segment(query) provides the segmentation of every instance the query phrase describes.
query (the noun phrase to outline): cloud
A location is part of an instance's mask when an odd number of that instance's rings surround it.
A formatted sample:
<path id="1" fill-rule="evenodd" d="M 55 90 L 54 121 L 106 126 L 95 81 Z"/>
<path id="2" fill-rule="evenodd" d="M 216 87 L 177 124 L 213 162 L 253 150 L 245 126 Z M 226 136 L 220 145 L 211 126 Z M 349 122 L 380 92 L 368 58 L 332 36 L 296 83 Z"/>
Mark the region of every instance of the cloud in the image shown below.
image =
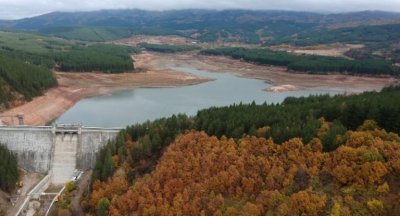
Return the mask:
<path id="1" fill-rule="evenodd" d="M 0 0 L 0 19 L 14 19 L 36 15 L 54 11 L 84 11 L 104 9 L 119 9 L 136 8 L 150 10 L 188 9 L 194 8 L 207 9 L 263 9 L 286 10 L 333 12 L 371 10 L 379 10 L 396 11 L 400 12 L 400 0 L 308 0 L 217 0 L 128 0 L 40 0 Z"/>

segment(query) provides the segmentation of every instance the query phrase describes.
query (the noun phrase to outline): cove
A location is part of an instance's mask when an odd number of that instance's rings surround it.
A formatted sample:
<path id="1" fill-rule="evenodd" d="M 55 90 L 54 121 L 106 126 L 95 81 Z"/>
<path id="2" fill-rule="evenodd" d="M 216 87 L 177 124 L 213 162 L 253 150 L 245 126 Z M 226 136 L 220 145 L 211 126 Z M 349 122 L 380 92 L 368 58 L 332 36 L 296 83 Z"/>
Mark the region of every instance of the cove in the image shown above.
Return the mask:
<path id="1" fill-rule="evenodd" d="M 267 103 L 281 103 L 286 97 L 291 96 L 297 97 L 320 94 L 337 94 L 341 92 L 323 89 L 312 89 L 278 93 L 266 92 L 262 90 L 271 86 L 271 85 L 262 80 L 250 79 L 237 76 L 231 73 L 216 73 L 185 67 L 172 67 L 174 71 L 190 73 L 196 76 L 210 78 L 212 81 L 196 85 L 172 88 L 142 88 L 115 92 L 110 95 L 98 96 L 82 100 L 59 117 L 52 122 L 55 123 L 81 123 L 86 126 L 105 127 L 123 127 L 134 124 L 182 113 L 189 115 L 189 116 L 196 115 L 197 111 L 214 106 L 224 106 L 241 103 L 250 103 L 254 101 L 258 104 Z"/>

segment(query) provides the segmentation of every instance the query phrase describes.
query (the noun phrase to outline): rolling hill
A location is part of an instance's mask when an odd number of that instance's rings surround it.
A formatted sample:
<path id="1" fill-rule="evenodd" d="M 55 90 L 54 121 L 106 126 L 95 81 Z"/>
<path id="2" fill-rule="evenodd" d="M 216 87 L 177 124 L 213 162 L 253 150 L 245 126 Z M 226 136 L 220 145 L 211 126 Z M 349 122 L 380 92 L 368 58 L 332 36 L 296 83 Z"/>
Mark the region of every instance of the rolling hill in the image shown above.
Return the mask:
<path id="1" fill-rule="evenodd" d="M 340 14 L 323 14 L 304 12 L 282 11 L 265 11 L 231 10 L 218 11 L 214 10 L 182 10 L 160 11 L 126 10 L 102 10 L 91 12 L 55 12 L 31 18 L 11 21 L 0 21 L 0 28 L 6 29 L 33 30 L 49 35 L 53 35 L 71 39 L 76 39 L 92 41 L 100 41 L 113 40 L 135 34 L 148 34 L 155 35 L 176 34 L 197 39 L 201 41 L 213 41 L 221 39 L 253 43 L 295 35 L 316 32 L 335 28 L 366 25 L 379 25 L 400 23 L 400 13 L 396 13 L 377 11 L 369 11 Z"/>

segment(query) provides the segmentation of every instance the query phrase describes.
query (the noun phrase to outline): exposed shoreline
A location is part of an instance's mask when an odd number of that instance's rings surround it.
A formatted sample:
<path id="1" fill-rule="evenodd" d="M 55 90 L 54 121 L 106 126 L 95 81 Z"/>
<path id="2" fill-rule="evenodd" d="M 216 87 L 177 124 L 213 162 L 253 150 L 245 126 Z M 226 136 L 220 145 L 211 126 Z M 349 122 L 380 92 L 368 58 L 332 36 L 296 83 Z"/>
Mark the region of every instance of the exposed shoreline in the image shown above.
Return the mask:
<path id="1" fill-rule="evenodd" d="M 303 89 L 321 88 L 335 90 L 341 90 L 350 93 L 358 93 L 364 91 L 379 90 L 388 85 L 394 84 L 398 84 L 399 80 L 392 77 L 362 77 L 336 74 L 328 75 L 313 75 L 287 72 L 285 67 L 261 66 L 252 64 L 224 57 L 214 56 L 204 56 L 193 53 L 175 54 L 166 54 L 144 52 L 144 53 L 133 56 L 138 73 L 109 74 L 99 73 L 75 73 L 55 72 L 56 76 L 59 83 L 58 87 L 50 89 L 42 96 L 33 99 L 32 101 L 11 109 L 2 113 L 2 115 L 15 115 L 19 113 L 25 113 L 25 124 L 30 125 L 43 125 L 51 121 L 61 115 L 81 100 L 89 97 L 110 94 L 116 91 L 133 89 L 138 88 L 163 88 L 194 85 L 209 81 L 211 79 L 198 77 L 185 73 L 172 71 L 170 67 L 189 67 L 212 72 L 230 72 L 242 77 L 263 80 L 271 84 L 271 88 L 264 90 L 274 92 L 291 91 Z M 2 119 L 7 124 L 13 124 L 9 119 Z"/>
<path id="2" fill-rule="evenodd" d="M 198 84 L 209 81 L 207 78 L 202 78 L 181 72 L 147 70 L 139 68 L 141 72 L 137 73 L 108 74 L 100 73 L 75 73 L 55 72 L 56 76 L 59 83 L 58 87 L 47 90 L 43 96 L 36 97 L 31 101 L 3 112 L 1 115 L 7 116 L 11 115 L 15 116 L 19 113 L 24 113 L 24 123 L 28 125 L 45 125 L 61 115 L 81 100 L 86 98 L 103 95 L 111 94 L 117 91 L 134 89 L 139 88 L 168 88 Z M 18 123 L 16 119 L 4 118 L 3 121 L 6 124 Z"/>

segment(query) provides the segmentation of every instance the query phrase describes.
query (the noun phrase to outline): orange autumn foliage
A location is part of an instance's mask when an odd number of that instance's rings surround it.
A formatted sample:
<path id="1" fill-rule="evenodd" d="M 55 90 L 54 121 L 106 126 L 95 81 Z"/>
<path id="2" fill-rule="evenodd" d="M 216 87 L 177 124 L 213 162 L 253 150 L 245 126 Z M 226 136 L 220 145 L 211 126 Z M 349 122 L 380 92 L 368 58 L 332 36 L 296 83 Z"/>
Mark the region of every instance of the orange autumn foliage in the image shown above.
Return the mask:
<path id="1" fill-rule="evenodd" d="M 398 196 L 392 184 L 400 179 L 397 174 L 400 152 L 400 139 L 395 135 L 369 126 L 360 131 L 347 133 L 344 138 L 346 143 L 333 152 L 323 154 L 320 140 L 316 138 L 306 145 L 299 139 L 292 139 L 280 145 L 276 144 L 270 139 L 252 137 L 248 136 L 236 141 L 232 139 L 211 137 L 203 132 L 189 132 L 180 136 L 166 150 L 154 170 L 149 174 L 137 179 L 129 187 L 125 176 L 113 177 L 107 182 L 94 182 L 90 206 L 94 207 L 102 197 L 107 197 L 111 202 L 109 215 L 312 215 L 321 215 L 331 212 L 332 214 L 351 215 L 355 213 L 363 215 L 372 215 L 380 209 L 370 200 L 379 200 L 388 210 L 391 205 L 385 202 L 385 197 L 394 197 Z M 385 184 L 390 189 L 382 193 L 376 189 Z M 354 190 L 360 196 L 354 197 Z M 398 208 L 394 203 L 392 209 Z"/>

